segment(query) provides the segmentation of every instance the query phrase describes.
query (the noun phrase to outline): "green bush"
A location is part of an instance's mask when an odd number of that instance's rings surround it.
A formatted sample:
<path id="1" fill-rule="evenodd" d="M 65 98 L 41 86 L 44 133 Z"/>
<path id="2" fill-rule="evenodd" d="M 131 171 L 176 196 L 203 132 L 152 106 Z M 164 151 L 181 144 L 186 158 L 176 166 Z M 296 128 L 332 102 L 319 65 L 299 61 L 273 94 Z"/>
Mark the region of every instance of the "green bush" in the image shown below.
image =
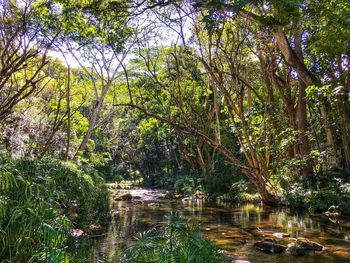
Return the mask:
<path id="1" fill-rule="evenodd" d="M 119 182 L 123 180 L 124 179 L 122 175 L 116 170 L 112 164 L 106 163 L 108 164 L 98 165 L 94 165 L 94 168 L 98 171 L 100 176 L 103 177 L 106 182 Z"/>
<path id="2" fill-rule="evenodd" d="M 327 183 L 324 181 L 317 181 L 314 188 L 309 189 L 308 184 L 305 186 L 301 184 L 295 184 L 290 187 L 288 191 L 285 192 L 285 202 L 289 205 L 293 207 L 302 208 L 307 208 L 314 211 L 319 212 L 324 212 L 328 210 L 331 206 L 335 207 L 337 211 L 343 214 L 350 214 L 350 183 L 346 183 L 343 179 L 335 178 Z"/>
<path id="3" fill-rule="evenodd" d="M 135 244 L 129 247 L 121 262 L 128 263 L 173 263 L 177 262 L 188 263 L 217 263 L 226 262 L 225 256 L 214 247 L 211 242 L 202 238 L 198 226 L 191 226 L 182 218 L 172 215 L 170 218 L 168 223 L 161 227 L 152 229 L 149 231 L 139 234 L 136 238 Z"/>
<path id="4" fill-rule="evenodd" d="M 24 159 L 15 160 L 0 158 L 0 258 L 12 262 L 68 262 L 67 246 L 70 242 L 70 229 L 75 226 L 87 231 L 89 224 L 102 224 L 108 215 L 108 193 L 103 180 L 98 176 L 97 172 L 89 168 L 80 169 L 72 164 L 66 164 L 52 160 L 36 161 Z"/>
<path id="5" fill-rule="evenodd" d="M 328 210 L 331 206 L 335 206 L 337 211 L 343 214 L 350 214 L 350 183 L 346 183 L 339 179 L 334 179 L 333 182 L 329 183 L 327 186 L 323 187 L 318 190 L 311 193 L 309 200 L 309 206 L 313 209 L 317 211 L 321 211 L 322 212 Z"/>
<path id="6" fill-rule="evenodd" d="M 291 185 L 288 189 L 284 194 L 285 203 L 292 207 L 299 208 L 307 208 L 308 205 L 307 202 L 310 198 L 310 191 L 306 190 L 301 184 L 296 183 L 296 184 Z"/>
<path id="7" fill-rule="evenodd" d="M 174 187 L 175 192 L 179 194 L 186 195 L 194 194 L 198 192 L 202 192 L 203 191 L 201 182 L 201 178 L 195 175 L 183 175 L 177 177 L 175 182 Z"/>
<path id="8" fill-rule="evenodd" d="M 186 195 L 194 194 L 199 192 L 203 192 L 202 179 L 201 174 L 194 173 L 188 172 L 190 173 L 175 173 L 167 175 L 157 176 L 154 177 L 151 186 L 153 186 L 168 190 L 175 191 L 177 194 Z"/>

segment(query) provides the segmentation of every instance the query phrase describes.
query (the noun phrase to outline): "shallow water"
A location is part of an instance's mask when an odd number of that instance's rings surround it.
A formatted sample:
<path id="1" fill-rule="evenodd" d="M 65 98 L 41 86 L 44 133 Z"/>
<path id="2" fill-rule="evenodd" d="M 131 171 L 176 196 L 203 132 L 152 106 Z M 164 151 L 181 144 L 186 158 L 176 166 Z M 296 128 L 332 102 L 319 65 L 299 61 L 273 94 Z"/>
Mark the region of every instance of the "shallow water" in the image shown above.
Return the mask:
<path id="1" fill-rule="evenodd" d="M 138 233 L 167 221 L 169 215 L 172 211 L 186 218 L 193 223 L 199 224 L 205 237 L 211 239 L 218 248 L 236 257 L 258 263 L 266 262 L 287 263 L 291 262 L 310 263 L 322 262 L 329 263 L 337 263 L 350 262 L 350 218 L 340 218 L 336 220 L 331 220 L 327 217 L 322 215 L 313 215 L 296 211 L 292 211 L 286 208 L 274 208 L 251 204 L 241 205 L 235 205 L 223 203 L 206 202 L 202 200 L 185 201 L 179 200 L 162 200 L 161 196 L 165 193 L 159 191 L 135 190 L 132 195 L 141 197 L 141 200 L 131 201 L 118 201 L 113 204 L 112 211 L 114 215 L 108 231 L 106 235 L 95 240 L 90 253 L 91 262 L 117 262 L 124 248 L 132 243 L 133 237 Z M 253 247 L 253 243 L 262 239 L 263 235 L 268 236 L 275 232 L 284 232 L 290 234 L 291 238 L 303 237 L 321 244 L 326 248 L 322 251 L 310 253 L 302 257 L 294 257 L 286 252 L 276 255 L 255 251 Z M 291 242 L 289 238 L 277 241 L 286 245 Z M 151 207 L 150 203 L 157 203 Z"/>

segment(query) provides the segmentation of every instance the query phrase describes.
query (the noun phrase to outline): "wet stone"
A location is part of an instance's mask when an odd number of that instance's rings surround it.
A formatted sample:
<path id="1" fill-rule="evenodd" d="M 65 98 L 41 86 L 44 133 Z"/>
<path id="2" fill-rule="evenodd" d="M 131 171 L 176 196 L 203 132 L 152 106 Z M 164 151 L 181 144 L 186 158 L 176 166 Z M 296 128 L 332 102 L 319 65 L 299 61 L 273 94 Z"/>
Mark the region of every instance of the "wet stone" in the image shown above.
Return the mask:
<path id="1" fill-rule="evenodd" d="M 265 241 L 259 241 L 255 243 L 254 246 L 255 249 L 263 252 L 272 253 L 280 253 L 284 252 L 287 248 L 286 246 L 278 244 L 273 242 Z"/>
<path id="2" fill-rule="evenodd" d="M 290 234 L 286 233 L 282 233 L 278 232 L 277 233 L 273 233 L 273 236 L 278 238 L 281 239 L 286 237 L 290 237 Z"/>
<path id="3" fill-rule="evenodd" d="M 323 246 L 315 242 L 307 240 L 308 239 L 297 239 L 296 244 L 297 245 L 301 248 L 302 248 L 306 250 L 321 251 L 323 250 Z"/>
<path id="4" fill-rule="evenodd" d="M 263 240 L 263 241 L 270 242 L 275 242 L 275 240 L 274 239 L 269 237 L 265 237 Z"/>
<path id="5" fill-rule="evenodd" d="M 303 256 L 307 254 L 307 250 L 300 247 L 295 244 L 297 243 L 290 243 L 292 244 L 288 244 L 287 252 L 294 256 L 299 257 L 299 256 Z"/>
<path id="6" fill-rule="evenodd" d="M 131 198 L 133 198 L 131 194 L 128 193 L 124 195 L 120 198 L 125 201 L 129 201 L 133 199 Z"/>
<path id="7" fill-rule="evenodd" d="M 315 242 L 307 240 L 307 239 L 300 238 L 295 241 L 295 242 L 288 244 L 287 252 L 294 256 L 302 256 L 306 255 L 309 251 L 321 251 L 325 248 L 323 246 Z"/>

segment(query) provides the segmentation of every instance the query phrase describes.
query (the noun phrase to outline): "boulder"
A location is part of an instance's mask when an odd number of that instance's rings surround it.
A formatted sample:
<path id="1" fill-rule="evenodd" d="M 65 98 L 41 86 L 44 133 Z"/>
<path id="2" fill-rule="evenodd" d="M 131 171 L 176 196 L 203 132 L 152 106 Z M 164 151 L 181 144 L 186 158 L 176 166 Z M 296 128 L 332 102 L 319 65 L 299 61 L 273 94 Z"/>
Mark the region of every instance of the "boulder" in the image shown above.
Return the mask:
<path id="1" fill-rule="evenodd" d="M 269 237 L 265 237 L 264 236 L 263 241 L 271 242 L 275 242 L 275 240 L 273 238 Z"/>
<path id="2" fill-rule="evenodd" d="M 295 242 L 288 244 L 287 252 L 293 255 L 294 256 L 302 256 L 306 255 L 309 251 L 321 251 L 323 250 L 323 246 L 315 242 L 307 240 L 307 239 L 300 238 L 295 241 Z"/>
<path id="3" fill-rule="evenodd" d="M 128 194 L 124 194 L 122 197 L 121 195 L 121 198 L 123 201 L 128 201 L 132 200 L 133 197 L 132 196 L 130 193 L 126 193 Z"/>
<path id="4" fill-rule="evenodd" d="M 289 244 L 288 245 L 287 252 L 294 256 L 298 257 L 299 256 L 303 256 L 307 254 L 307 250 L 296 245 L 296 243 L 291 243 Z"/>
<path id="5" fill-rule="evenodd" d="M 307 240 L 308 239 L 298 238 L 296 242 L 296 244 L 297 246 L 306 250 L 317 251 L 321 251 L 323 250 L 323 246 L 315 242 Z"/>
<path id="6" fill-rule="evenodd" d="M 276 232 L 278 233 L 273 233 L 273 237 L 274 236 L 280 239 L 287 237 L 290 237 L 290 234 L 286 233 Z"/>
<path id="7" fill-rule="evenodd" d="M 280 253 L 284 252 L 287 248 L 286 246 L 278 244 L 273 242 L 267 241 L 259 241 L 255 243 L 254 246 L 255 249 L 263 252 L 274 253 Z"/>

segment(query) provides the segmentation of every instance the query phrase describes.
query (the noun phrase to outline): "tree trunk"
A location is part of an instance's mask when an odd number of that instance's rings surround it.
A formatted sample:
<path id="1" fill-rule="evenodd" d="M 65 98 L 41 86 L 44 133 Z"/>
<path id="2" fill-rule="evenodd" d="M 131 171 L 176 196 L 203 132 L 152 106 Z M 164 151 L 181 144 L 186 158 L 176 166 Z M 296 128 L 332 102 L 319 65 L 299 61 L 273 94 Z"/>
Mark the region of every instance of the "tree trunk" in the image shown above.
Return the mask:
<path id="1" fill-rule="evenodd" d="M 325 132 L 326 132 L 326 136 L 327 150 L 329 154 L 329 161 L 328 159 L 329 166 L 336 166 L 337 164 L 337 160 L 336 145 L 335 138 L 334 138 L 331 126 L 333 124 L 331 124 L 329 119 L 327 110 L 325 105 L 322 105 L 320 108 L 321 115 L 324 126 Z"/>
<path id="2" fill-rule="evenodd" d="M 257 190 L 261 197 L 263 203 L 266 204 L 271 205 L 275 205 L 279 203 L 279 202 L 276 196 L 270 192 L 267 186 L 267 183 L 263 180 L 254 180 L 252 183 L 254 184 Z M 261 177 L 263 176 L 259 175 L 257 176 Z"/>
<path id="3" fill-rule="evenodd" d="M 58 128 L 54 128 L 51 133 L 45 144 L 43 149 L 39 157 L 37 158 L 40 160 L 44 157 L 50 148 L 52 144 L 52 140 L 54 136 L 58 130 Z"/>
<path id="4" fill-rule="evenodd" d="M 70 101 L 70 76 L 71 72 L 70 65 L 68 65 L 67 78 L 67 89 L 66 94 L 67 112 L 67 141 L 65 154 L 64 159 L 64 161 L 67 161 L 69 158 L 70 138 L 71 128 L 71 120 Z"/>
<path id="5" fill-rule="evenodd" d="M 79 147 L 74 156 L 74 158 L 76 158 L 81 154 L 83 153 L 86 147 L 86 145 L 91 136 L 97 122 L 99 112 L 103 105 L 104 99 L 110 86 L 110 83 L 109 83 L 102 88 L 102 92 L 100 97 L 99 97 L 97 101 L 96 106 L 93 107 L 93 110 L 91 115 L 89 119 L 89 126 L 87 131 Z"/>
<path id="6" fill-rule="evenodd" d="M 297 111 L 298 111 L 297 115 L 298 119 L 297 124 L 298 122 L 298 128 L 301 133 L 299 137 L 299 140 L 301 144 L 300 147 L 300 154 L 302 155 L 306 155 L 310 152 L 310 147 L 308 142 L 307 131 L 307 111 L 306 94 L 306 90 L 307 86 L 300 75 L 298 74 L 299 93 L 298 94 L 298 104 Z M 295 36 L 295 49 L 298 56 L 301 61 L 305 60 L 303 54 L 302 49 L 302 34 L 298 32 Z"/>
<path id="7" fill-rule="evenodd" d="M 311 85 L 315 85 L 319 84 L 319 82 L 315 76 L 309 71 L 304 63 L 298 56 L 294 50 L 292 48 L 287 38 L 283 32 L 283 30 L 281 26 L 274 26 L 272 30 L 272 33 L 280 50 L 283 55 L 284 58 L 288 65 L 289 65 L 295 69 L 302 80 L 307 86 Z"/>

